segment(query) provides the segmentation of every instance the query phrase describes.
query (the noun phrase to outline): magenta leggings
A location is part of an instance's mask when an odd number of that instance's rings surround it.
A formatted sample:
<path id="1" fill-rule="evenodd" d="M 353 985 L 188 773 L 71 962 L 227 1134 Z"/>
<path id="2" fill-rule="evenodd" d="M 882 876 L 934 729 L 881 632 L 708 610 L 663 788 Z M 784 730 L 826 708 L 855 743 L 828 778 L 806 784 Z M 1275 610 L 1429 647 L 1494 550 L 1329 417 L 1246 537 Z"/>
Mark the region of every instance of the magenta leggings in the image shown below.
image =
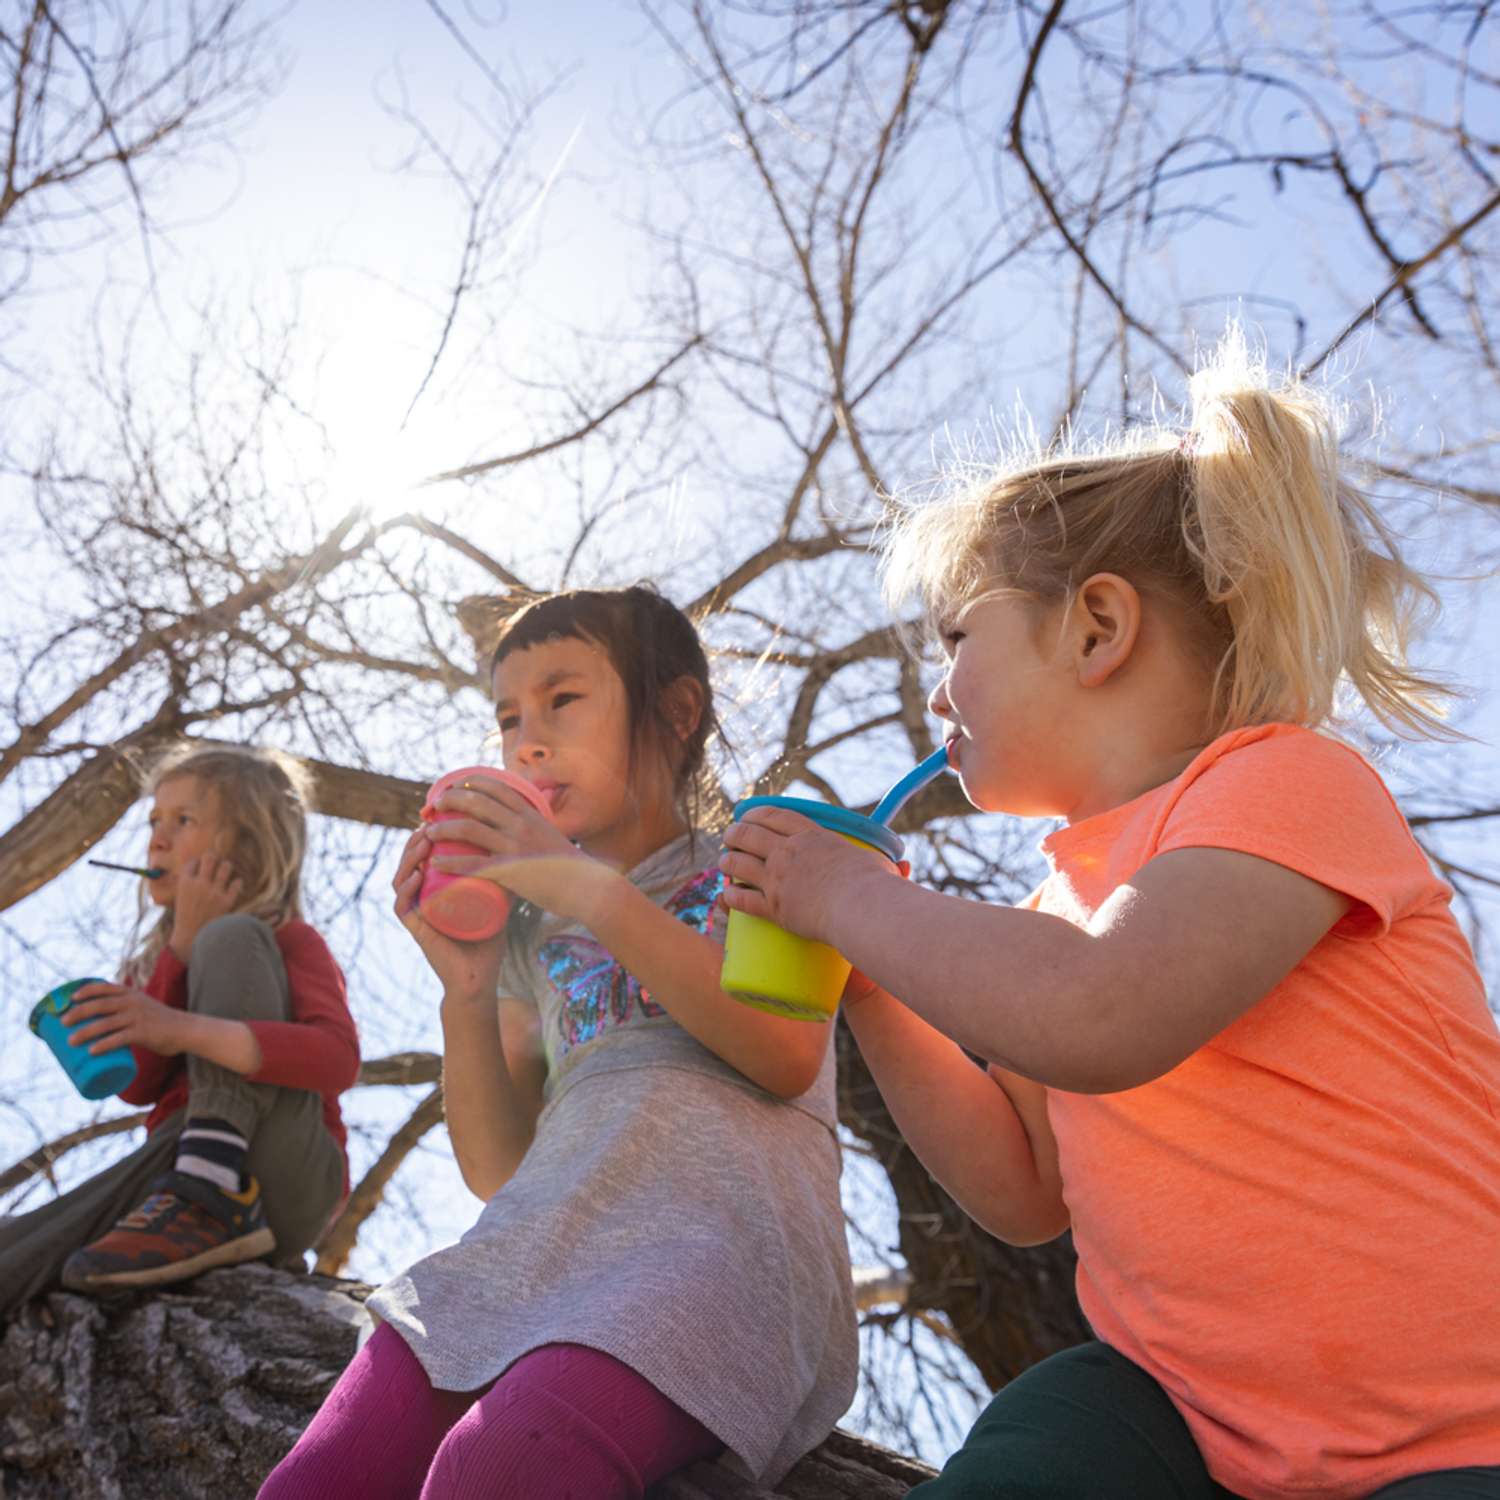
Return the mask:
<path id="1" fill-rule="evenodd" d="M 689 1463 L 718 1455 L 723 1443 L 634 1371 L 607 1354 L 574 1344 L 546 1345 L 521 1358 L 490 1386 L 479 1391 L 453 1392 L 434 1389 L 421 1365 L 398 1334 L 383 1324 L 355 1356 L 302 1436 L 259 1490 L 259 1500 L 518 1500 L 639 1500 L 648 1485 Z"/>

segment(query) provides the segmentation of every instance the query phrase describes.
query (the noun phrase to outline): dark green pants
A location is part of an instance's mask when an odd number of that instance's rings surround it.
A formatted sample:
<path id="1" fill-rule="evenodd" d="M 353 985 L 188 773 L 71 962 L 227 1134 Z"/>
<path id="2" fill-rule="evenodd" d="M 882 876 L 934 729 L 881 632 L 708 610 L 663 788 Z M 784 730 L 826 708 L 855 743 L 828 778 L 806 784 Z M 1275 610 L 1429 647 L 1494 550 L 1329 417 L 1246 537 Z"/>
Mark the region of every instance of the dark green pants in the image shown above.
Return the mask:
<path id="1" fill-rule="evenodd" d="M 314 1092 L 249 1083 L 244 1077 L 197 1056 L 188 1056 L 189 1106 L 164 1120 L 135 1151 L 56 1199 L 20 1216 L 0 1218 L 0 1320 L 55 1282 L 68 1255 L 99 1237 L 145 1199 L 154 1178 L 175 1163 L 178 1138 L 190 1112 L 228 1120 L 249 1139 L 248 1171 L 260 1180 L 268 1222 L 277 1240 L 276 1261 L 301 1264 L 303 1251 L 314 1243 L 343 1194 L 343 1155 L 323 1121 L 321 1097 Z M 205 925 L 194 945 L 188 979 L 189 1009 L 198 1013 L 243 1020 L 290 1020 L 291 1006 L 285 969 L 270 927 L 252 916 L 234 913 Z"/>
<path id="2" fill-rule="evenodd" d="M 1057 1354 L 1022 1374 L 995 1397 L 940 1475 L 911 1489 L 910 1500 L 1236 1500 L 1234 1494 L 1212 1481 L 1187 1426 L 1156 1380 L 1108 1346 L 1095 1341 Z M 1410 1477 L 1373 1492 L 1382 1500 L 1500 1500 L 1500 1467 L 1458 1469 Z"/>

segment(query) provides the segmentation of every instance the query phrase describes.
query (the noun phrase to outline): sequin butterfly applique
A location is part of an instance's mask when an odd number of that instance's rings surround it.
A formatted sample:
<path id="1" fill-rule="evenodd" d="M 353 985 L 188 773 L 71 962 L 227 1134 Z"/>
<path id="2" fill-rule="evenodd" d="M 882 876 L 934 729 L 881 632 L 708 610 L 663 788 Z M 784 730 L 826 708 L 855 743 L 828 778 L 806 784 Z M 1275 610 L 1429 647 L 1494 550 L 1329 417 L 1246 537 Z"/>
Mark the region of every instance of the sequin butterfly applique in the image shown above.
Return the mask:
<path id="1" fill-rule="evenodd" d="M 657 1017 L 667 1013 L 601 944 L 589 936 L 565 935 L 541 943 L 537 958 L 564 999 L 559 1021 L 562 1039 L 559 1055 L 629 1020 L 637 1010 L 645 1017 Z M 725 881 L 721 871 L 712 869 L 702 872 L 678 889 L 666 904 L 667 911 L 699 932 L 708 933 L 713 908 Z"/>

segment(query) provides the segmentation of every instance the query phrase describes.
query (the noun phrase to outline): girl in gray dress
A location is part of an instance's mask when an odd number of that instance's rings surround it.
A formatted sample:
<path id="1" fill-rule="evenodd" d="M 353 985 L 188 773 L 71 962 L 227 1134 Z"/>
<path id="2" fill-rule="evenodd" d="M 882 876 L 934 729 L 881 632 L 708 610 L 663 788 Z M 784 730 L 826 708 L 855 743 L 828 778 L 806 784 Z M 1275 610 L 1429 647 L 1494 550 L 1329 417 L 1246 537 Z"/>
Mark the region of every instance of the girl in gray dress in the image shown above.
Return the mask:
<path id="1" fill-rule="evenodd" d="M 443 835 L 487 850 L 482 858 L 438 857 L 425 830 L 410 838 L 396 875 L 397 911 L 443 985 L 445 1111 L 457 1163 L 484 1210 L 458 1244 L 426 1257 L 368 1299 L 381 1324 L 260 1494 L 280 1500 L 327 1496 L 625 1500 L 684 1464 L 711 1458 L 758 1482 L 772 1483 L 828 1433 L 853 1396 L 857 1364 L 856 1326 L 840 1202 L 830 1029 L 740 1006 L 720 990 L 719 842 L 693 826 L 706 742 L 716 725 L 703 648 L 688 618 L 652 590 L 642 587 L 550 595 L 511 617 L 493 656 L 493 686 L 504 762 L 549 798 L 550 821 L 504 784 L 488 781 L 443 796 Z M 483 874 L 519 898 L 502 938 L 465 944 L 440 936 L 419 914 L 415 900 L 429 859 L 456 873 Z"/>

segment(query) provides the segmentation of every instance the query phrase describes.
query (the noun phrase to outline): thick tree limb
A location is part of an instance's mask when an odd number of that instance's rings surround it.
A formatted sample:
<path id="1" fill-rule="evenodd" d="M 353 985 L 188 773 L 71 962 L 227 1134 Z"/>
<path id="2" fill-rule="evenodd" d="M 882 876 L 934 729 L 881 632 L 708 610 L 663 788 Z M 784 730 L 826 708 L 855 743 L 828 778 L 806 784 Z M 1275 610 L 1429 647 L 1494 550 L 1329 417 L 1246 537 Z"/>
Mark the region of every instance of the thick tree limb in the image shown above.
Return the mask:
<path id="1" fill-rule="evenodd" d="M 8 908 L 58 876 L 106 835 L 140 796 L 140 766 L 178 739 L 179 727 L 174 719 L 147 725 L 112 747 L 103 748 L 0 837 L 0 911 Z"/>
<path id="2" fill-rule="evenodd" d="M 428 787 L 428 782 L 407 779 L 359 768 L 338 765 L 308 757 L 294 757 L 311 775 L 310 801 L 315 812 L 369 825 L 411 830 L 416 828 Z"/>
<path id="3" fill-rule="evenodd" d="M 720 581 L 685 606 L 685 610 L 693 619 L 720 609 L 753 581 L 783 562 L 808 560 L 824 556 L 852 544 L 855 539 L 854 534 L 831 532 L 819 536 L 803 539 L 782 536 L 748 557 Z"/>
<path id="4" fill-rule="evenodd" d="M 383 1058 L 366 1060 L 361 1064 L 357 1086 L 407 1086 L 437 1082 L 441 1075 L 441 1058 L 439 1054 L 424 1051 L 393 1054 Z"/>
<path id="5" fill-rule="evenodd" d="M 379 1206 L 387 1186 L 401 1164 L 420 1141 L 443 1117 L 442 1089 L 440 1083 L 421 1102 L 402 1126 L 394 1132 L 384 1151 L 355 1188 L 340 1214 L 326 1230 L 317 1245 L 317 1272 L 335 1276 L 341 1271 L 355 1245 L 360 1227 Z"/>
<path id="6" fill-rule="evenodd" d="M 903 1268 L 879 1267 L 856 1267 L 853 1273 L 856 1309 L 863 1312 L 878 1306 L 905 1305 L 912 1280 L 910 1273 Z"/>
<path id="7" fill-rule="evenodd" d="M 9 1193 L 39 1175 L 49 1174 L 54 1163 L 73 1148 L 95 1140 L 126 1132 L 144 1125 L 149 1113 L 144 1111 L 93 1122 L 72 1131 L 36 1149 L 0 1174 L 0 1196 Z"/>
<path id="8" fill-rule="evenodd" d="M 0 838 L 0 910 L 5 910 L 61 874 L 106 835 L 141 795 L 141 768 L 181 737 L 176 720 L 148 725 L 114 746 L 101 749 Z M 310 774 L 312 810 L 369 825 L 413 830 L 417 825 L 428 784 L 308 758 L 295 757 Z"/>
<path id="9" fill-rule="evenodd" d="M 45 745 L 52 732 L 152 653 L 190 638 L 217 633 L 234 624 L 241 616 L 293 586 L 309 584 L 348 558 L 341 545 L 360 517 L 357 511 L 345 516 L 317 548 L 280 566 L 212 606 L 180 616 L 169 625 L 143 633 L 34 722 L 21 727 L 15 740 L 0 753 L 0 782 L 26 758 Z"/>
<path id="10" fill-rule="evenodd" d="M 366 1284 L 251 1265 L 210 1272 L 186 1284 L 106 1302 L 60 1293 L 35 1303 L 0 1327 L 0 1486 L 8 1500 L 54 1500 L 58 1497 L 107 1497 L 111 1500 L 251 1500 L 267 1475 L 298 1438 L 355 1351 L 358 1333 L 369 1325 Z M 837 1430 L 773 1488 L 752 1484 L 716 1464 L 698 1463 L 653 1487 L 650 1500 L 899 1500 L 932 1469 Z"/>

